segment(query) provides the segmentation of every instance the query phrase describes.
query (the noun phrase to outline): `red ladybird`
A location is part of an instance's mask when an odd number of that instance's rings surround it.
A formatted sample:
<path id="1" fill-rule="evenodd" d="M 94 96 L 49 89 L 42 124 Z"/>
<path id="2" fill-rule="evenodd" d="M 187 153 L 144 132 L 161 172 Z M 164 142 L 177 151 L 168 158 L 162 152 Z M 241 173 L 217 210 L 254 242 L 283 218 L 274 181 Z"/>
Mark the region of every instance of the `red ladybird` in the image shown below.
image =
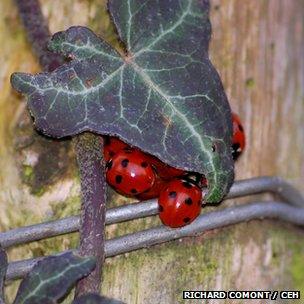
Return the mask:
<path id="1" fill-rule="evenodd" d="M 139 200 L 146 200 L 155 198 L 159 197 L 161 191 L 167 184 L 169 182 L 162 179 L 158 176 L 157 175 L 154 184 L 151 189 L 148 190 L 136 196 Z"/>
<path id="2" fill-rule="evenodd" d="M 232 156 L 234 160 L 238 160 L 237 159 L 241 154 L 243 151 L 245 147 L 245 137 L 244 130 L 242 124 L 238 115 L 234 113 L 232 113 L 233 130 L 232 149 Z"/>
<path id="3" fill-rule="evenodd" d="M 108 183 L 118 192 L 124 195 L 133 196 L 144 192 L 152 188 L 155 181 L 155 174 L 152 167 L 147 161 L 144 154 L 138 150 L 126 147 L 115 154 L 112 159 L 107 162 L 106 169 L 106 178 Z"/>
<path id="4" fill-rule="evenodd" d="M 201 208 L 202 192 L 200 188 L 192 183 L 186 180 L 180 179 L 176 179 L 169 182 L 165 188 L 161 192 L 158 200 L 159 210 L 159 214 L 160 218 L 164 225 L 169 226 L 173 228 L 181 227 L 190 223 L 200 214 Z"/>
<path id="5" fill-rule="evenodd" d="M 150 164 L 152 165 L 159 177 L 165 180 L 171 180 L 172 178 L 179 177 L 183 176 L 185 173 L 185 171 L 170 166 L 164 163 L 157 158 L 151 155 L 149 155 L 147 154 L 146 156 Z"/>
<path id="6" fill-rule="evenodd" d="M 121 150 L 126 147 L 128 147 L 128 145 L 116 137 L 104 136 L 104 157 L 105 161 L 109 161 L 115 154 Z"/>

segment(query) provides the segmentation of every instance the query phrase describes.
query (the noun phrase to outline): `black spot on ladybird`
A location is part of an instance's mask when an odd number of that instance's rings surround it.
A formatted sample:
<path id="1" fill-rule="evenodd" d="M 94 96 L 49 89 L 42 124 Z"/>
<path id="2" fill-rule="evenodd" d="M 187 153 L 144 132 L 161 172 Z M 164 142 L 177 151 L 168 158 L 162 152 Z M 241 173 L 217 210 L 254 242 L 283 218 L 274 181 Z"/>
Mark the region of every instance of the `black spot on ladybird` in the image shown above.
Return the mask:
<path id="1" fill-rule="evenodd" d="M 238 126 L 240 131 L 243 132 L 244 132 L 243 126 L 240 124 Z"/>
<path id="2" fill-rule="evenodd" d="M 143 162 L 142 161 L 141 166 L 144 168 L 148 167 L 148 163 L 147 162 Z"/>
<path id="3" fill-rule="evenodd" d="M 109 156 L 112 157 L 116 154 L 112 151 L 109 151 Z"/>
<path id="4" fill-rule="evenodd" d="M 187 217 L 183 219 L 184 223 L 186 223 L 190 222 L 190 218 L 188 217 Z"/>
<path id="5" fill-rule="evenodd" d="M 131 193 L 136 194 L 137 192 L 137 190 L 133 188 L 132 190 L 131 188 Z"/>
<path id="6" fill-rule="evenodd" d="M 113 162 L 111 159 L 110 161 L 108 161 L 106 165 L 106 169 L 109 170 L 112 168 Z"/>
<path id="7" fill-rule="evenodd" d="M 182 185 L 186 188 L 190 189 L 194 186 L 192 184 L 186 181 L 182 182 Z"/>
<path id="8" fill-rule="evenodd" d="M 164 210 L 163 206 L 159 205 L 159 212 L 163 212 Z"/>
<path id="9" fill-rule="evenodd" d="M 175 191 L 171 191 L 169 194 L 170 199 L 171 198 L 175 198 L 177 194 Z"/>
<path id="10" fill-rule="evenodd" d="M 120 184 L 122 181 L 122 176 L 121 175 L 117 175 L 115 178 L 115 182 L 118 184 Z"/>
<path id="11" fill-rule="evenodd" d="M 193 202 L 191 198 L 189 196 L 185 201 L 186 204 L 188 205 L 192 205 Z"/>
<path id="12" fill-rule="evenodd" d="M 123 159 L 121 162 L 122 167 L 126 168 L 128 166 L 129 160 L 127 159 Z"/>

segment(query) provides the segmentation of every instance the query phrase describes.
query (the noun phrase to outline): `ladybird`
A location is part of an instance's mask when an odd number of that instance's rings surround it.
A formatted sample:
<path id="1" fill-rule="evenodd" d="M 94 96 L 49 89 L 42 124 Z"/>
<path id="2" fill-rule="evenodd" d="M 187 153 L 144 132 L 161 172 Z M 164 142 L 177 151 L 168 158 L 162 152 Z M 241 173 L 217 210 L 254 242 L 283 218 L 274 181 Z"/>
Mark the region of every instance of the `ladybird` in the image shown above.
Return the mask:
<path id="1" fill-rule="evenodd" d="M 136 196 L 139 200 L 146 200 L 155 198 L 159 197 L 161 190 L 167 185 L 168 181 L 164 180 L 163 179 L 156 175 L 156 178 L 152 188 Z"/>
<path id="2" fill-rule="evenodd" d="M 128 145 L 116 137 L 105 136 L 103 137 L 104 141 L 104 158 L 106 162 L 110 160 L 115 154 L 121 150 L 126 147 L 128 147 Z"/>
<path id="3" fill-rule="evenodd" d="M 232 113 L 233 132 L 232 145 L 232 154 L 233 160 L 237 160 L 238 158 L 242 153 L 245 147 L 245 135 L 243 127 L 239 117 L 236 113 Z"/>
<path id="4" fill-rule="evenodd" d="M 187 180 L 181 179 L 175 179 L 167 183 L 169 184 L 161 191 L 158 201 L 159 211 L 159 216 L 164 225 L 174 228 L 181 227 L 186 225 L 192 222 L 200 214 L 201 208 L 202 192 L 200 188 L 196 185 Z"/>
<path id="5" fill-rule="evenodd" d="M 173 178 L 180 177 L 184 175 L 185 175 L 185 171 L 170 166 L 164 163 L 154 156 L 150 155 L 147 154 L 146 156 L 150 164 L 151 164 L 158 175 L 159 177 L 165 180 L 170 180 Z"/>
<path id="6" fill-rule="evenodd" d="M 151 189 L 154 184 L 155 180 L 155 174 L 153 169 L 146 159 L 145 154 L 138 150 L 134 149 L 128 147 L 123 149 L 118 152 L 107 162 L 106 167 L 106 177 L 108 184 L 121 194 L 129 196 L 134 196 L 138 194 L 142 193 Z"/>

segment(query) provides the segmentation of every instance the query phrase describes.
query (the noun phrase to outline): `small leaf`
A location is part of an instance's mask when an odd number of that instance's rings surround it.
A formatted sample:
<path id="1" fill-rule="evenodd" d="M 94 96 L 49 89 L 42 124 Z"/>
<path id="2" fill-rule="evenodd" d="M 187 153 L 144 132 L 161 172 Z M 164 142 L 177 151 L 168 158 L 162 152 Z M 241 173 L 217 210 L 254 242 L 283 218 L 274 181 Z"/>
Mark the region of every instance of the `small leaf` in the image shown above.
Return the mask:
<path id="1" fill-rule="evenodd" d="M 0 247 L 0 304 L 4 304 L 4 282 L 7 269 L 8 264 L 6 252 Z"/>
<path id="2" fill-rule="evenodd" d="M 57 256 L 48 257 L 37 263 L 25 279 L 21 282 L 14 304 L 48 304 L 55 303 L 64 296 L 75 283 L 81 278 L 89 274 L 95 268 L 95 258 L 89 257 L 84 258 L 70 252 Z"/>
<path id="3" fill-rule="evenodd" d="M 96 294 L 87 294 L 83 296 L 82 296 L 75 300 L 74 300 L 72 304 L 123 304 L 125 303 L 118 300 L 112 299 Z"/>
<path id="4" fill-rule="evenodd" d="M 30 111 L 35 120 L 35 127 L 47 135 L 55 137 L 61 137 L 78 134 L 84 131 L 91 131 L 101 134 L 116 135 L 128 143 L 156 156 L 171 166 L 204 174 L 208 181 L 209 192 L 206 198 L 207 202 L 219 202 L 228 191 L 233 181 L 234 171 L 231 150 L 232 125 L 230 108 L 219 76 L 208 58 L 208 48 L 211 31 L 209 17 L 209 0 L 169 0 L 163 1 L 109 0 L 109 9 L 120 37 L 126 48 L 126 54 L 121 54 L 85 27 L 72 27 L 66 31 L 55 34 L 49 44 L 50 50 L 65 55 L 73 60 L 51 73 L 42 73 L 35 75 L 16 73 L 12 75 L 12 86 L 27 96 Z"/>

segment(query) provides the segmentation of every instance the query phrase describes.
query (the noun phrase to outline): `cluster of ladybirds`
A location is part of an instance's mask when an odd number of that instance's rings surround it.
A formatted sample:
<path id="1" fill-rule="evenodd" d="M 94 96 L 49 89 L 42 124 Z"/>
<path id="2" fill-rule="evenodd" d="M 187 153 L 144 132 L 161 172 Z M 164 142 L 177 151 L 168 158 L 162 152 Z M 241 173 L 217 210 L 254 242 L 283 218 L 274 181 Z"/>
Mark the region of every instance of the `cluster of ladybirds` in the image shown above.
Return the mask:
<path id="1" fill-rule="evenodd" d="M 145 153 L 136 148 L 130 146 L 115 137 L 105 137 L 104 142 L 104 156 L 106 163 L 106 178 L 109 185 L 117 192 L 125 196 L 134 197 L 140 200 L 145 200 L 154 198 L 158 198 L 159 214 L 161 220 L 163 224 L 174 228 L 181 227 L 190 223 L 201 213 L 203 194 L 203 189 L 207 187 L 207 181 L 204 176 L 188 172 L 168 166 L 155 157 Z M 243 128 L 238 115 L 232 113 L 233 125 L 232 156 L 235 161 L 245 148 L 245 136 Z"/>

